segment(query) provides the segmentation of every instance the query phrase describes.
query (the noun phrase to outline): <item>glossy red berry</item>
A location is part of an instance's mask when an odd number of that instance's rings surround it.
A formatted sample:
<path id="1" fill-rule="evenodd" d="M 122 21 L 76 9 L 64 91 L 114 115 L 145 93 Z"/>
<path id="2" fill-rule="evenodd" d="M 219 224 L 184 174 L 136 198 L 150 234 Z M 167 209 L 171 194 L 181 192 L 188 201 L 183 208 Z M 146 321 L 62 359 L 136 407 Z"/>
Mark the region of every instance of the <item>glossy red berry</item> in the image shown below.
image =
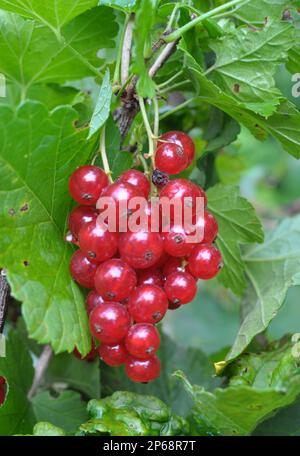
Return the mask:
<path id="1" fill-rule="evenodd" d="M 182 257 L 186 256 L 190 254 L 194 246 L 194 244 L 190 242 L 189 236 L 181 225 L 173 225 L 168 232 L 164 234 L 164 250 L 170 255 L 174 257 Z"/>
<path id="2" fill-rule="evenodd" d="M 186 134 L 182 132 L 178 131 L 171 131 L 162 135 L 160 138 L 161 141 L 157 144 L 164 144 L 163 140 L 164 141 L 165 141 L 176 144 L 183 148 L 184 151 L 187 155 L 189 164 L 194 160 L 195 154 L 195 147 L 193 142 L 191 138 Z"/>
<path id="3" fill-rule="evenodd" d="M 76 169 L 71 176 L 69 182 L 69 190 L 72 197 L 75 201 L 81 204 L 86 205 L 96 205 L 97 201 L 100 196 L 102 191 L 108 184 L 108 178 L 102 169 L 92 165 L 88 166 L 82 166 Z"/>
<path id="4" fill-rule="evenodd" d="M 81 250 L 77 250 L 73 255 L 70 262 L 70 272 L 73 278 L 82 286 L 88 288 L 94 288 L 94 279 L 97 268 L 97 265 L 91 262 L 84 254 Z"/>
<path id="5" fill-rule="evenodd" d="M 155 164 L 156 168 L 168 174 L 178 174 L 184 170 L 188 165 L 188 156 L 182 147 L 174 143 L 162 143 L 157 149 L 155 155 Z"/>
<path id="6" fill-rule="evenodd" d="M 79 233 L 79 244 L 80 248 L 90 260 L 92 262 L 99 263 L 108 259 L 115 255 L 118 249 L 118 234 L 114 232 L 110 232 L 105 224 L 98 221 L 94 221 L 87 224 L 82 227 Z"/>
<path id="7" fill-rule="evenodd" d="M 119 239 L 119 251 L 122 259 L 135 269 L 146 269 L 156 264 L 159 260 L 163 252 L 163 242 L 160 234 L 140 230 L 142 231 L 122 233 Z"/>
<path id="8" fill-rule="evenodd" d="M 127 375 L 132 381 L 142 383 L 147 383 L 154 380 L 159 376 L 160 372 L 160 360 L 156 355 L 146 360 L 142 360 L 131 357 L 125 364 L 125 370 Z"/>
<path id="9" fill-rule="evenodd" d="M 98 294 L 96 290 L 93 290 L 87 295 L 86 300 L 86 307 L 88 315 L 91 313 L 94 308 L 104 303 L 104 300 L 102 296 Z"/>
<path id="10" fill-rule="evenodd" d="M 145 285 L 155 285 L 159 287 L 163 287 L 164 282 L 163 277 L 161 270 L 154 266 L 154 267 L 147 269 L 138 271 L 138 283 L 137 281 L 138 286 Z"/>
<path id="11" fill-rule="evenodd" d="M 167 262 L 163 268 L 163 276 L 166 277 L 172 273 L 175 272 L 183 272 L 185 271 L 185 267 L 182 264 L 184 259 L 180 258 L 171 257 L 168 262 Z"/>
<path id="12" fill-rule="evenodd" d="M 99 348 L 99 355 L 102 360 L 103 361 L 108 365 L 112 367 L 116 367 L 120 366 L 125 363 L 129 356 L 124 344 L 122 343 L 124 342 L 112 345 L 102 344 Z"/>
<path id="13" fill-rule="evenodd" d="M 164 288 L 167 296 L 170 301 L 174 304 L 186 304 L 190 302 L 195 298 L 197 291 L 197 285 L 195 279 L 189 273 L 185 272 L 174 272 L 167 277 Z"/>
<path id="14" fill-rule="evenodd" d="M 126 308 L 122 304 L 114 302 L 107 302 L 97 307 L 91 312 L 89 321 L 90 323 L 90 329 L 93 336 L 97 339 L 106 344 L 114 344 L 118 343 L 127 335 L 130 325 L 130 317 Z"/>
<path id="15" fill-rule="evenodd" d="M 195 246 L 189 258 L 188 268 L 192 275 L 197 278 L 205 280 L 211 279 L 215 277 L 218 273 L 222 266 L 222 257 L 220 252 L 214 245 L 210 244 L 201 244 L 196 246 Z"/>
<path id="16" fill-rule="evenodd" d="M 95 277 L 95 287 L 100 295 L 106 300 L 122 301 L 128 297 L 137 284 L 137 279 L 135 271 L 130 266 L 120 259 L 111 259 L 101 264 L 98 268 Z"/>
<path id="17" fill-rule="evenodd" d="M 160 343 L 160 336 L 158 331 L 156 327 L 150 324 L 139 323 L 132 326 L 129 331 L 125 339 L 125 345 L 127 350 L 130 355 L 138 359 L 147 359 L 151 357 L 155 354 L 159 347 Z"/>
<path id="18" fill-rule="evenodd" d="M 80 353 L 77 349 L 76 347 L 73 352 L 73 353 L 75 357 L 81 360 L 87 361 L 91 361 L 95 359 L 97 355 L 98 350 L 96 346 L 94 341 L 92 339 L 92 347 L 90 351 L 87 355 L 83 356 Z"/>
<path id="19" fill-rule="evenodd" d="M 204 214 L 196 215 L 192 222 L 194 226 L 186 232 L 193 234 L 195 233 L 195 229 L 199 229 L 199 235 L 201 238 L 197 243 L 202 243 L 202 244 L 206 243 L 210 244 L 216 239 L 218 232 L 218 225 L 217 221 L 213 215 L 205 209 Z"/>
<path id="20" fill-rule="evenodd" d="M 166 294 L 163 289 L 155 285 L 143 285 L 134 290 L 129 299 L 128 306 L 128 310 L 131 316 L 135 322 L 140 323 L 150 323 L 154 324 L 159 322 L 164 316 L 168 308 L 168 300 Z"/>
<path id="21" fill-rule="evenodd" d="M 68 227 L 73 236 L 78 239 L 79 232 L 81 228 L 83 225 L 93 221 L 96 220 L 97 216 L 98 216 L 98 212 L 95 208 L 87 206 L 79 206 L 75 208 L 74 208 L 70 214 L 69 217 L 68 223 Z"/>
<path id="22" fill-rule="evenodd" d="M 138 170 L 133 169 L 129 169 L 121 174 L 118 180 L 119 182 L 128 183 L 138 188 L 145 198 L 148 199 L 150 191 L 150 184 L 149 180 L 146 176 L 145 174 Z"/>

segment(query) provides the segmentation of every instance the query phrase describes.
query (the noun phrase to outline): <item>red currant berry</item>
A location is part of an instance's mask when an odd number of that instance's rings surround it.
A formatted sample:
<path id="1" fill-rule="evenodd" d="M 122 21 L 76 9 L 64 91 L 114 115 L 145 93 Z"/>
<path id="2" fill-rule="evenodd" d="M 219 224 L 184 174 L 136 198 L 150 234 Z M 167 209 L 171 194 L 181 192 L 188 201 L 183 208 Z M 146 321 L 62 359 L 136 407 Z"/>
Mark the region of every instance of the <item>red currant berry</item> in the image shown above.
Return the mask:
<path id="1" fill-rule="evenodd" d="M 123 261 L 119 259 L 111 259 L 101 264 L 98 268 L 95 277 L 95 287 L 100 295 L 107 300 L 121 301 L 127 298 L 135 287 L 137 283 L 137 279 L 135 271 Z"/>
<path id="2" fill-rule="evenodd" d="M 132 326 L 129 331 L 125 339 L 125 344 L 126 348 L 130 355 L 138 359 L 146 359 L 151 357 L 155 354 L 159 347 L 160 343 L 160 336 L 158 331 L 156 327 L 150 324 L 139 323 Z"/>
<path id="3" fill-rule="evenodd" d="M 154 233 L 147 231 L 141 231 L 134 232 L 128 232 L 120 234 L 119 243 L 119 249 L 122 259 L 135 269 L 146 269 L 156 264 L 159 260 L 163 252 L 163 242 L 159 233 Z"/>
<path id="4" fill-rule="evenodd" d="M 79 242 L 80 248 L 90 260 L 90 261 L 95 263 L 99 263 L 108 259 L 115 255 L 118 249 L 118 234 L 114 232 L 110 232 L 107 226 L 102 222 L 97 221 L 93 221 L 88 224 L 84 225 L 81 229 L 79 233 Z"/>
<path id="5" fill-rule="evenodd" d="M 168 263 L 168 261 L 173 257 L 170 257 L 164 250 L 161 256 L 158 261 L 158 262 L 155 263 L 155 267 L 157 268 L 161 268 L 165 266 L 164 265 Z"/>
<path id="6" fill-rule="evenodd" d="M 171 143 L 174 143 L 178 145 L 183 148 L 184 151 L 187 155 L 189 164 L 194 160 L 195 154 L 195 147 L 193 142 L 191 138 L 186 134 L 182 132 L 178 131 L 170 131 L 161 136 L 160 140 L 162 141 L 157 144 L 164 144 L 163 140 L 164 141 L 167 141 Z"/>
<path id="7" fill-rule="evenodd" d="M 192 207 L 192 214 L 196 214 L 197 211 L 196 198 L 204 198 L 204 205 L 208 204 L 207 203 L 207 199 L 204 190 L 189 180 L 179 178 L 170 181 L 160 192 L 160 199 L 164 198 L 164 197 L 170 200 L 173 200 L 176 204 L 181 205 L 182 211 L 182 216 L 184 216 L 184 207 Z M 171 211 L 170 216 L 171 220 L 174 220 L 175 213 L 174 211 L 174 207 L 171 206 Z"/>
<path id="8" fill-rule="evenodd" d="M 102 169 L 95 166 L 81 166 L 73 172 L 70 178 L 69 183 L 69 190 L 71 195 L 74 200 L 81 204 L 86 205 L 96 205 L 97 201 L 99 198 L 103 189 L 108 185 L 108 178 Z"/>
<path id="9" fill-rule="evenodd" d="M 94 279 L 97 268 L 97 265 L 89 261 L 89 260 L 84 254 L 81 250 L 77 250 L 73 255 L 70 262 L 70 272 L 73 278 L 82 286 L 86 288 L 94 288 Z"/>
<path id="10" fill-rule="evenodd" d="M 96 209 L 92 207 L 86 206 L 79 206 L 75 208 L 74 208 L 70 214 L 69 217 L 68 223 L 68 227 L 73 236 L 78 239 L 79 232 L 80 230 L 83 225 L 93 221 L 97 219 L 98 213 Z"/>
<path id="11" fill-rule="evenodd" d="M 189 273 L 185 272 L 174 272 L 167 277 L 164 288 L 167 296 L 170 301 L 174 304 L 186 304 L 190 302 L 195 298 L 197 291 L 197 285 L 195 279 Z"/>
<path id="12" fill-rule="evenodd" d="M 122 304 L 114 302 L 107 302 L 95 308 L 90 315 L 90 329 L 93 336 L 97 339 L 106 344 L 115 344 L 121 341 L 127 335 L 130 325 L 130 317 L 126 308 Z"/>
<path id="13" fill-rule="evenodd" d="M 188 157 L 186 153 L 183 148 L 175 143 L 162 143 L 157 149 L 155 155 L 155 164 L 156 168 L 164 172 L 172 175 L 177 174 L 181 172 L 188 167 Z"/>
<path id="14" fill-rule="evenodd" d="M 91 313 L 94 308 L 104 303 L 104 300 L 101 295 L 100 295 L 95 291 L 97 290 L 93 290 L 87 295 L 86 300 L 86 307 L 88 315 Z"/>
<path id="15" fill-rule="evenodd" d="M 5 402 L 6 392 L 6 381 L 4 377 L 0 377 L 0 406 Z"/>
<path id="16" fill-rule="evenodd" d="M 90 351 L 87 355 L 83 356 L 80 353 L 77 349 L 76 347 L 73 352 L 73 353 L 75 357 L 81 360 L 87 361 L 91 361 L 94 360 L 97 355 L 98 350 L 93 340 L 92 341 L 92 347 Z"/>
<path id="17" fill-rule="evenodd" d="M 150 191 L 150 183 L 148 179 L 145 175 L 145 174 L 140 171 L 133 169 L 129 169 L 121 174 L 118 180 L 119 182 L 128 183 L 138 188 L 145 198 L 148 199 Z"/>
<path id="18" fill-rule="evenodd" d="M 154 324 L 159 322 L 164 316 L 168 308 L 168 300 L 166 295 L 162 288 L 155 285 L 142 285 L 135 290 L 131 295 L 129 299 L 128 308 L 129 313 L 135 322 L 142 323 L 150 323 Z"/>
<path id="19" fill-rule="evenodd" d="M 169 259 L 169 260 L 165 265 L 163 269 L 163 276 L 166 277 L 174 272 L 183 272 L 185 271 L 185 267 L 182 265 L 183 261 L 183 259 L 181 258 L 177 258 L 173 257 Z"/>
<path id="20" fill-rule="evenodd" d="M 194 247 L 193 243 L 189 242 L 189 236 L 181 225 L 173 225 L 170 229 L 170 231 L 164 234 L 164 250 L 170 255 L 174 257 L 181 257 L 189 255 Z"/>
<path id="21" fill-rule="evenodd" d="M 112 345 L 102 344 L 99 348 L 99 355 L 102 360 L 108 365 L 112 367 L 118 367 L 125 363 L 127 361 L 128 357 L 128 353 L 123 343 L 117 343 L 119 344 Z"/>
<path id="22" fill-rule="evenodd" d="M 203 237 L 196 244 L 202 243 L 202 244 L 206 243 L 210 244 L 216 239 L 218 232 L 218 225 L 217 221 L 213 215 L 205 209 L 204 215 L 196 215 L 193 221 L 194 228 L 186 231 L 193 235 L 195 232 L 195 228 L 199 230 Z"/>
<path id="23" fill-rule="evenodd" d="M 142 383 L 147 383 L 156 379 L 160 374 L 160 360 L 156 355 L 151 358 L 146 360 L 142 360 L 133 358 L 129 358 L 125 365 L 125 370 L 127 375 L 132 381 Z"/>
<path id="24" fill-rule="evenodd" d="M 188 268 L 192 275 L 197 278 L 205 280 L 211 279 L 215 277 L 218 273 L 222 266 L 222 257 L 220 252 L 214 245 L 210 244 L 201 244 L 196 246 L 195 246 L 189 258 Z"/>
<path id="25" fill-rule="evenodd" d="M 159 287 L 163 287 L 164 282 L 162 273 L 160 269 L 156 268 L 156 266 L 151 268 L 143 270 L 139 270 L 138 273 L 138 286 L 145 285 L 155 285 Z"/>

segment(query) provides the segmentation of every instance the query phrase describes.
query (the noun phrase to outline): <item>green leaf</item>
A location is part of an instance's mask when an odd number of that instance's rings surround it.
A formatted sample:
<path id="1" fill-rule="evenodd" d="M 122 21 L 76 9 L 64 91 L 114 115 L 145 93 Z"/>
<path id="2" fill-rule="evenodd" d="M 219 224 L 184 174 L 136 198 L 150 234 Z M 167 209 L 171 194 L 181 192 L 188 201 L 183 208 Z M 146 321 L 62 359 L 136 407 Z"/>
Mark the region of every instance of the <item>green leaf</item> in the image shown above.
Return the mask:
<path id="1" fill-rule="evenodd" d="M 55 35 L 49 28 L 31 20 L 27 20 L 13 14 L 0 11 L 0 52 L 1 56 L 0 71 L 5 74 L 8 81 L 13 81 L 21 86 L 24 96 L 29 87 L 37 83 L 47 83 L 52 82 L 63 83 L 69 80 L 79 79 L 91 75 L 99 75 L 98 68 L 102 61 L 96 56 L 99 49 L 114 48 L 114 39 L 118 33 L 118 29 L 113 10 L 105 7 L 97 7 L 74 19 L 62 28 L 59 36 Z"/>
<path id="2" fill-rule="evenodd" d="M 271 321 L 277 314 L 284 301 L 289 288 L 296 285 L 300 285 L 299 263 L 300 249 L 300 216 L 285 220 L 280 223 L 277 228 L 267 234 L 264 244 L 257 246 L 249 247 L 243 257 L 247 275 L 250 284 L 244 304 L 244 319 L 232 348 L 225 360 L 230 361 L 238 356 L 248 345 L 255 336 L 265 330 Z"/>
<path id="3" fill-rule="evenodd" d="M 253 435 L 262 436 L 300 436 L 300 398 L 298 398 L 296 402 L 290 406 L 282 409 L 277 412 L 275 416 L 265 421 L 260 425 L 256 428 Z"/>
<path id="4" fill-rule="evenodd" d="M 66 432 L 71 433 L 75 432 L 82 423 L 86 421 L 88 417 L 86 409 L 86 403 L 81 400 L 80 394 L 72 391 L 65 391 L 55 398 L 51 396 L 49 392 L 45 391 L 35 396 L 32 400 L 33 408 L 37 421 L 49 421 L 54 425 L 63 428 Z"/>
<path id="5" fill-rule="evenodd" d="M 110 109 L 112 96 L 112 87 L 110 81 L 110 74 L 109 69 L 107 69 L 101 85 L 97 102 L 91 120 L 90 125 L 90 129 L 88 139 L 102 127 L 108 118 L 110 113 Z"/>
<path id="6" fill-rule="evenodd" d="M 23 343 L 22 338 L 16 331 L 10 331 L 6 343 L 6 357 L 0 357 L 0 375 L 6 379 L 7 392 L 5 402 L 0 408 L 0 435 L 5 435 L 24 434 L 31 433 L 35 419 L 31 404 L 27 398 L 27 394 L 31 386 L 33 378 L 33 373 L 32 360 L 27 348 Z"/>
<path id="7" fill-rule="evenodd" d="M 85 11 L 97 5 L 97 0 L 47 0 L 47 2 L 40 0 L 30 0 L 30 3 L 26 0 L 0 0 L 0 8 L 28 17 L 33 18 L 57 30 L 58 30 L 65 24 Z"/>
<path id="8" fill-rule="evenodd" d="M 214 82 L 225 92 L 237 99 L 247 108 L 266 117 L 271 115 L 279 104 L 282 96 L 280 92 L 275 86 L 274 76 L 277 66 L 287 60 L 289 50 L 295 42 L 294 27 L 290 22 L 277 22 L 270 20 L 262 29 L 254 29 L 247 27 L 243 27 L 236 29 L 235 33 L 226 35 L 221 39 L 214 41 L 210 45 L 216 55 L 216 63 L 205 73 L 213 75 Z"/>
<path id="9" fill-rule="evenodd" d="M 197 62 L 187 53 L 186 66 L 186 73 L 192 80 L 199 93 L 199 99 L 212 105 L 225 112 L 242 124 L 246 126 L 257 139 L 264 140 L 270 134 L 277 140 L 278 140 L 286 151 L 297 158 L 300 158 L 300 132 L 299 128 L 300 114 L 293 104 L 287 101 L 282 102 L 275 113 L 267 119 L 254 113 L 246 108 L 234 98 L 226 94 L 216 85 L 211 81 L 206 78 Z"/>
<path id="10" fill-rule="evenodd" d="M 235 435 L 249 435 L 260 422 L 265 419 L 273 412 L 294 402 L 300 392 L 300 381 L 298 359 L 293 356 L 292 345 L 287 345 L 266 353 L 246 355 L 238 360 L 231 370 L 232 377 L 229 382 L 229 386 L 223 389 L 218 388 L 212 393 L 207 392 L 203 387 L 196 385 L 191 385 L 184 376 L 182 372 L 178 372 L 177 376 L 183 380 L 185 388 L 194 400 L 194 404 L 190 418 L 192 426 L 193 435 L 205 435 L 210 434 L 230 436 Z"/>
<path id="11" fill-rule="evenodd" d="M 99 359 L 92 362 L 83 361 L 78 359 L 75 356 L 63 353 L 52 358 L 46 374 L 46 383 L 49 387 L 53 384 L 63 384 L 75 389 L 91 398 L 100 398 L 100 382 Z"/>
<path id="12" fill-rule="evenodd" d="M 212 114 L 207 128 L 203 136 L 208 142 L 205 148 L 205 152 L 211 152 L 216 151 L 230 144 L 236 140 L 240 132 L 240 125 L 232 118 L 219 110 L 215 109 Z"/>
<path id="13" fill-rule="evenodd" d="M 219 231 L 217 244 L 221 251 L 223 257 L 224 267 L 219 276 L 219 280 L 227 287 L 231 288 L 234 293 L 241 295 L 246 287 L 245 268 L 243 260 L 241 256 L 240 245 L 255 242 L 262 242 L 264 238 L 263 229 L 252 205 L 244 198 L 239 195 L 238 187 L 230 186 L 226 186 L 219 184 L 207 191 L 209 206 L 209 210 L 216 216 L 219 226 Z"/>
<path id="14" fill-rule="evenodd" d="M 80 426 L 81 433 L 85 434 L 108 434 L 114 436 L 125 436 L 162 435 L 166 436 L 171 435 L 184 435 L 187 430 L 187 425 L 184 419 L 173 414 L 169 408 L 161 401 L 155 397 L 119 391 L 115 393 L 111 396 L 98 401 L 94 400 L 90 401 L 88 405 L 88 411 L 91 419 L 86 423 Z"/>
<path id="15" fill-rule="evenodd" d="M 99 0 L 99 5 L 104 5 L 109 6 L 113 8 L 119 9 L 123 11 L 128 13 L 136 11 L 138 1 L 136 0 Z"/>
<path id="16" fill-rule="evenodd" d="M 131 168 L 133 164 L 134 155 L 129 152 L 121 150 L 121 137 L 120 132 L 117 126 L 110 116 L 106 125 L 106 151 L 109 164 L 112 175 L 113 180 L 117 179 L 124 171 Z M 103 167 L 102 159 L 99 155 L 95 162 L 97 166 Z"/>
<path id="17" fill-rule="evenodd" d="M 241 21 L 250 24 L 261 25 L 265 24 L 266 18 L 272 18 L 281 19 L 284 12 L 286 8 L 290 6 L 291 1 L 285 0 L 252 0 L 242 5 L 237 7 L 234 16 Z"/>
<path id="18" fill-rule="evenodd" d="M 141 0 L 139 8 L 136 15 L 133 34 L 135 45 L 134 71 L 139 77 L 137 88 L 139 95 L 145 98 L 153 98 L 155 95 L 155 85 L 149 76 L 147 67 L 145 63 L 145 58 L 151 45 L 150 38 L 150 33 L 153 26 L 156 15 L 157 4 L 157 0 Z"/>
<path id="19" fill-rule="evenodd" d="M 34 102 L 27 102 L 18 108 L 16 112 L 4 106 L 0 106 L 0 192 L 4 195 L 0 207 L 0 264 L 8 270 L 8 279 L 12 289 L 12 295 L 23 304 L 22 311 L 30 337 L 41 343 L 51 343 L 56 352 L 73 350 L 76 345 L 82 354 L 88 353 L 90 346 L 90 340 L 87 318 L 82 293 L 70 277 L 69 263 L 72 250 L 63 240 L 67 216 L 72 204 L 68 192 L 68 177 L 77 166 L 86 162 L 91 153 L 91 145 L 86 142 L 87 130 L 77 130 L 74 126 L 77 116 L 75 111 L 69 107 L 60 107 L 50 114 L 41 104 Z"/>
<path id="20" fill-rule="evenodd" d="M 34 426 L 33 433 L 34 436 L 53 436 L 57 437 L 61 436 L 65 436 L 66 434 L 64 430 L 48 422 L 39 422 Z"/>

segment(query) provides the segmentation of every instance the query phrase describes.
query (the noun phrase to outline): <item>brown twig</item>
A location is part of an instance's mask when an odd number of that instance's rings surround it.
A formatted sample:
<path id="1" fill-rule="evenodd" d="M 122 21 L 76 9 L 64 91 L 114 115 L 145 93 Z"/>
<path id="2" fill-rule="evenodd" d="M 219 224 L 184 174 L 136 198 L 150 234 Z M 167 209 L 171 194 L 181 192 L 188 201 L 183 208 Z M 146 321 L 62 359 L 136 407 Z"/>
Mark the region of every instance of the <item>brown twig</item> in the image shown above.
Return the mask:
<path id="1" fill-rule="evenodd" d="M 45 345 L 38 361 L 35 369 L 35 373 L 32 385 L 28 393 L 28 399 L 30 399 L 35 396 L 44 377 L 45 373 L 47 369 L 53 353 L 52 349 L 50 345 Z"/>
<path id="2" fill-rule="evenodd" d="M 2 334 L 4 329 L 5 320 L 7 311 L 7 307 L 10 288 L 6 278 L 5 270 L 4 272 L 3 268 L 0 273 L 0 334 Z"/>

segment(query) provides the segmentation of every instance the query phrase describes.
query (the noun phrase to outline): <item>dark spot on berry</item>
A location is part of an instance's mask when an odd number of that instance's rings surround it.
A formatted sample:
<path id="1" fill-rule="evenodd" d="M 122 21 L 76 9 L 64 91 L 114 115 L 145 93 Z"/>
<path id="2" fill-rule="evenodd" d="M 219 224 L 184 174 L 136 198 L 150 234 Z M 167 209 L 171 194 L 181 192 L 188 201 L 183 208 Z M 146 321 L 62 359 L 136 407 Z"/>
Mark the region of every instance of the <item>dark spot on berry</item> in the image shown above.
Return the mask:
<path id="1" fill-rule="evenodd" d="M 235 85 L 234 83 L 233 89 L 235 93 L 239 93 L 240 91 L 240 86 L 237 82 Z"/>
<path id="2" fill-rule="evenodd" d="M 179 234 L 175 236 L 174 240 L 176 244 L 180 244 L 184 242 L 184 240 L 182 236 L 183 235 L 179 235 Z"/>
<path id="3" fill-rule="evenodd" d="M 176 305 L 180 304 L 180 300 L 178 298 L 174 298 L 172 301 L 174 305 Z"/>
<path id="4" fill-rule="evenodd" d="M 115 298 L 115 296 L 116 296 L 114 292 L 112 292 L 108 291 L 107 293 L 106 291 L 106 296 L 109 298 Z"/>
<path id="5" fill-rule="evenodd" d="M 21 212 L 25 212 L 29 210 L 29 204 L 27 203 L 25 203 L 20 209 Z"/>
<path id="6" fill-rule="evenodd" d="M 8 209 L 8 213 L 10 216 L 14 216 L 16 213 L 16 212 L 13 208 L 9 208 L 11 209 Z"/>
<path id="7" fill-rule="evenodd" d="M 147 354 L 151 354 L 154 350 L 154 349 L 151 345 L 146 351 Z"/>
<path id="8" fill-rule="evenodd" d="M 159 188 L 161 188 L 165 186 L 169 181 L 169 176 L 165 173 L 159 170 L 160 169 L 155 169 L 152 175 L 152 181 L 155 186 Z"/>
<path id="9" fill-rule="evenodd" d="M 162 316 L 160 312 L 155 312 L 152 316 L 152 318 L 155 320 L 157 320 L 161 319 L 161 315 Z"/>
<path id="10" fill-rule="evenodd" d="M 27 267 L 29 266 L 29 261 L 25 260 L 24 259 L 23 264 L 26 268 Z"/>
<path id="11" fill-rule="evenodd" d="M 101 333 L 103 330 L 101 326 L 96 324 L 94 326 L 97 333 Z"/>
<path id="12" fill-rule="evenodd" d="M 153 253 L 150 251 L 149 251 L 145 253 L 144 257 L 146 261 L 148 261 L 152 260 L 153 256 Z"/>
<path id="13" fill-rule="evenodd" d="M 89 257 L 95 259 L 96 258 L 96 254 L 92 251 L 88 251 L 87 254 Z"/>
<path id="14" fill-rule="evenodd" d="M 86 200 L 88 200 L 92 199 L 92 195 L 90 194 L 84 193 L 86 194 L 82 194 L 82 198 Z"/>

